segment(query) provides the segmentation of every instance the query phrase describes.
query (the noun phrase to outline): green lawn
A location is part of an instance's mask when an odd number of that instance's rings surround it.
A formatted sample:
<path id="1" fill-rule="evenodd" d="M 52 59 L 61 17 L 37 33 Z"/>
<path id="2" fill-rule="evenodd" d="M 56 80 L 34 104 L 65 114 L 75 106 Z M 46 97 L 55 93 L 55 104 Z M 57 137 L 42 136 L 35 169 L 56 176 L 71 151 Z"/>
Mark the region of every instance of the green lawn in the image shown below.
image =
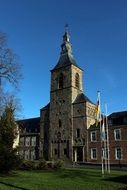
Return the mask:
<path id="1" fill-rule="evenodd" d="M 63 169 L 59 171 L 18 171 L 8 176 L 4 176 L 0 175 L 0 190 L 122 190 L 122 189 L 126 190 L 127 188 L 127 171 L 111 171 L 111 175 L 110 176 L 108 175 L 104 177 L 101 177 L 101 170 L 89 169 Z"/>

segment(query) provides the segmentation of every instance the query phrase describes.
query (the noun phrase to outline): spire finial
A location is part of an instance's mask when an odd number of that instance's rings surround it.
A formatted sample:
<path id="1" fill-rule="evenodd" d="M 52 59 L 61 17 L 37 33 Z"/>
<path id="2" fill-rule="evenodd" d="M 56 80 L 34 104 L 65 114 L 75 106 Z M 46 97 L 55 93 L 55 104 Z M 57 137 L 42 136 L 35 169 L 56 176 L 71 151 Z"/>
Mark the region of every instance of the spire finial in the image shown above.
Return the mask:
<path id="1" fill-rule="evenodd" d="M 63 42 L 70 42 L 70 38 L 68 30 L 69 30 L 68 24 L 65 24 L 65 33 L 63 37 Z"/>
<path id="2" fill-rule="evenodd" d="M 65 32 L 69 33 L 68 32 L 69 26 L 66 22 L 65 27 Z"/>

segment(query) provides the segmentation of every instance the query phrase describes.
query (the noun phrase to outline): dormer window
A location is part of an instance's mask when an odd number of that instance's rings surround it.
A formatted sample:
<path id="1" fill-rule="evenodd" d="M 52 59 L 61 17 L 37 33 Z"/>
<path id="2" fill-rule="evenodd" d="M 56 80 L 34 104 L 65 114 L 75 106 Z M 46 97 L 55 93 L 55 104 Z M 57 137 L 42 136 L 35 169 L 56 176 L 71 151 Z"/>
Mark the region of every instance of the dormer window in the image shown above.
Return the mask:
<path id="1" fill-rule="evenodd" d="M 80 74 L 76 73 L 75 78 L 75 87 L 78 88 L 79 88 L 79 75 Z"/>
<path id="2" fill-rule="evenodd" d="M 58 84 L 59 89 L 63 88 L 63 77 L 64 79 L 62 72 L 59 77 Z"/>

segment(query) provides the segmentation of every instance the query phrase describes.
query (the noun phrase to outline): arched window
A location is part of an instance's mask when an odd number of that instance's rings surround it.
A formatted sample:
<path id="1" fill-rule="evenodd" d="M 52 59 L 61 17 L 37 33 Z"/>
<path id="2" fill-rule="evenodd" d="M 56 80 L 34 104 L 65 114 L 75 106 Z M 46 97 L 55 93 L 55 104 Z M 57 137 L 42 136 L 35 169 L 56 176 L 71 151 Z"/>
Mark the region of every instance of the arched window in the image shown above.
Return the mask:
<path id="1" fill-rule="evenodd" d="M 75 87 L 78 88 L 79 88 L 79 75 L 80 74 L 76 73 L 75 78 Z"/>
<path id="2" fill-rule="evenodd" d="M 63 88 L 63 77 L 64 79 L 62 72 L 59 77 L 58 84 L 58 86 L 60 89 Z"/>
<path id="3" fill-rule="evenodd" d="M 62 127 L 62 123 L 60 119 L 59 120 L 59 127 L 61 128 Z"/>

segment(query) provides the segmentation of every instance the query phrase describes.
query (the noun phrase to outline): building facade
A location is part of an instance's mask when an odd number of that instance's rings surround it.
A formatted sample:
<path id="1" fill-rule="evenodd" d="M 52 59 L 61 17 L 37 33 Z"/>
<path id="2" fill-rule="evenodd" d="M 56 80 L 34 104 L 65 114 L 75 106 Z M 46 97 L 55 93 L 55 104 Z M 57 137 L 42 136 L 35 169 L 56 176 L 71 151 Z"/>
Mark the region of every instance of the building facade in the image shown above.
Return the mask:
<path id="1" fill-rule="evenodd" d="M 61 50 L 58 62 L 55 66 L 51 71 L 51 79 L 50 98 L 50 102 L 44 107 L 40 111 L 40 118 L 35 118 L 28 120 L 19 121 L 20 130 L 20 153 L 24 159 L 29 159 L 33 160 L 42 158 L 48 160 L 54 160 L 61 159 L 68 162 L 73 162 L 101 164 L 103 144 L 101 141 L 100 127 L 96 125 L 96 105 L 84 94 L 83 83 L 83 75 L 84 71 L 78 66 L 74 58 L 72 51 L 72 46 L 70 42 L 70 37 L 67 30 L 63 36 L 63 40 L 61 46 Z M 127 162 L 127 112 L 119 112 L 111 114 L 108 118 L 109 145 L 110 160 L 112 164 L 126 164 Z"/>
<path id="2" fill-rule="evenodd" d="M 108 116 L 108 131 L 109 153 L 109 160 L 111 164 L 120 165 L 127 165 L 127 111 L 122 111 L 124 112 L 120 112 L 112 113 L 112 114 Z M 108 143 L 107 142 L 107 132 L 105 128 L 105 142 L 104 141 L 102 142 L 100 137 L 101 137 L 100 131 L 100 127 L 92 126 L 88 129 L 88 163 L 101 163 L 102 153 L 103 148 L 104 150 L 104 143 Z M 104 157 L 104 161 L 108 160 L 106 155 L 102 157 Z"/>
<path id="3" fill-rule="evenodd" d="M 19 137 L 19 153 L 22 158 L 26 160 L 35 160 L 39 159 L 39 149 L 40 133 L 40 118 L 33 118 L 31 119 L 27 119 L 18 121 L 19 128 L 19 132 L 20 136 Z"/>

